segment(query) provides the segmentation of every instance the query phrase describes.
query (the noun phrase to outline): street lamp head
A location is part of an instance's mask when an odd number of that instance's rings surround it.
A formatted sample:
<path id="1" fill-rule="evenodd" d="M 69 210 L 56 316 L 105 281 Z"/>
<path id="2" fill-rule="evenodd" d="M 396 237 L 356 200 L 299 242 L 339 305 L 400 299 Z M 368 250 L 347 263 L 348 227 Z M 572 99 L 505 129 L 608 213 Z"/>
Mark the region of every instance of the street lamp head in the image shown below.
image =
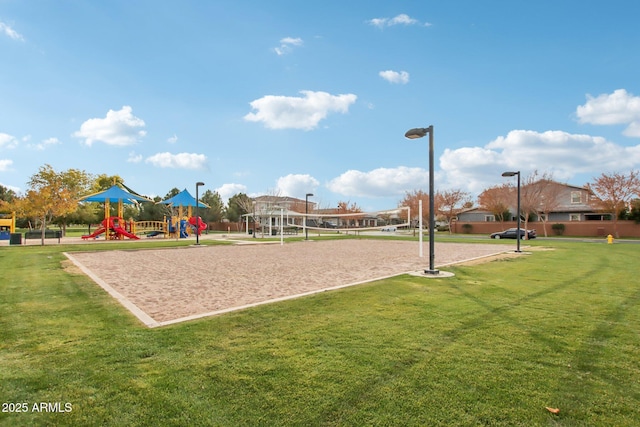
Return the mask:
<path id="1" fill-rule="evenodd" d="M 414 139 L 421 138 L 427 135 L 431 128 L 414 128 L 412 129 L 411 129 L 405 133 L 405 137 L 409 139 Z"/>
<path id="2" fill-rule="evenodd" d="M 203 186 L 206 184 L 202 182 L 198 182 L 197 181 L 196 186 Z"/>
<path id="3" fill-rule="evenodd" d="M 508 172 L 503 172 L 502 175 L 504 177 L 512 177 L 518 175 L 519 175 L 520 172 L 518 171 L 506 171 Z"/>
<path id="4" fill-rule="evenodd" d="M 312 197 L 315 195 L 312 193 L 308 193 L 307 192 L 306 197 Z"/>

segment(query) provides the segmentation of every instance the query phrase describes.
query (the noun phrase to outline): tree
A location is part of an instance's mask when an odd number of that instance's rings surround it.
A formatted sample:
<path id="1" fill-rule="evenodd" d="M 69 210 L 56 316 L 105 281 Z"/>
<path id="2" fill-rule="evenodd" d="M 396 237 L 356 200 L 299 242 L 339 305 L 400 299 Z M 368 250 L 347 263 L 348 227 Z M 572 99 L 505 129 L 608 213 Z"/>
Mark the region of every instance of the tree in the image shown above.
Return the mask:
<path id="1" fill-rule="evenodd" d="M 108 189 L 114 185 L 119 183 L 123 183 L 125 181 L 118 175 L 111 175 L 101 174 L 93 178 L 93 182 L 91 186 L 90 193 L 97 193 Z"/>
<path id="2" fill-rule="evenodd" d="M 244 193 L 238 193 L 231 197 L 228 202 L 228 206 L 226 210 L 226 218 L 231 222 L 235 222 L 239 228 L 239 225 L 242 220 L 242 216 L 252 211 L 252 200 Z"/>
<path id="3" fill-rule="evenodd" d="M 630 212 L 627 219 L 635 221 L 637 223 L 635 224 L 640 223 L 640 199 L 634 199 L 631 203 L 631 208 Z"/>
<path id="4" fill-rule="evenodd" d="M 618 222 L 618 217 L 626 208 L 631 203 L 632 199 L 640 194 L 640 173 L 632 169 L 628 175 L 615 172 L 610 174 L 604 173 L 597 178 L 595 178 L 593 183 L 588 183 L 586 187 L 591 193 L 590 203 L 596 208 L 605 212 L 609 212 L 613 214 L 614 229 L 614 237 L 619 238 L 617 226 Z"/>
<path id="5" fill-rule="evenodd" d="M 40 225 L 42 232 L 42 242 L 43 246 L 46 226 L 57 217 L 64 229 L 66 225 L 66 216 L 74 212 L 78 206 L 78 198 L 87 192 L 91 181 L 90 175 L 83 171 L 72 169 L 58 173 L 48 164 L 40 167 L 36 174 L 32 175 L 28 182 L 29 188 L 25 197 L 16 203 L 17 211 L 24 216 L 33 216 Z"/>
<path id="6" fill-rule="evenodd" d="M 200 200 L 209 206 L 205 211 L 203 220 L 208 223 L 211 222 L 219 222 L 222 220 L 224 213 L 224 204 L 220 195 L 217 191 L 213 192 L 210 190 L 206 190 L 202 196 Z"/>
<path id="7" fill-rule="evenodd" d="M 536 169 L 522 181 L 521 185 L 520 212 L 521 217 L 524 223 L 523 228 L 527 230 L 529 217 L 534 214 L 540 218 L 540 205 L 541 201 L 547 199 L 547 203 L 553 204 L 553 200 L 548 199 L 545 195 L 552 181 L 550 174 L 545 173 L 540 177 Z M 528 233 L 524 233 L 524 239 L 528 239 Z M 545 228 L 545 237 L 546 235 L 546 226 Z M 553 199 L 558 200 L 557 197 Z"/>
<path id="8" fill-rule="evenodd" d="M 483 191 L 478 197 L 478 204 L 484 209 L 492 213 L 497 220 L 502 224 L 509 215 L 509 202 L 508 202 L 512 188 L 509 184 L 505 183 L 498 186 L 491 187 Z"/>
<path id="9" fill-rule="evenodd" d="M 141 202 L 140 205 L 139 212 L 137 216 L 137 221 L 161 221 L 167 216 L 171 216 L 171 208 L 164 204 L 160 203 L 163 199 L 156 195 L 153 199 L 154 203 L 150 202 Z"/>
<path id="10" fill-rule="evenodd" d="M 419 201 L 422 200 L 422 216 L 423 224 L 428 224 L 429 212 L 429 194 L 421 190 L 414 190 L 410 192 L 406 192 L 404 198 L 398 203 L 398 207 L 409 207 L 411 214 L 410 222 L 419 220 Z M 434 196 L 434 206 L 436 201 Z M 437 206 L 435 206 L 436 210 L 437 212 Z"/>
<path id="11" fill-rule="evenodd" d="M 65 216 L 66 219 L 69 224 L 83 224 L 88 225 L 97 223 L 101 220 L 101 216 L 102 210 L 98 208 L 98 203 L 79 203 L 75 211 Z M 90 227 L 89 230 L 90 233 Z"/>
<path id="12" fill-rule="evenodd" d="M 361 213 L 362 209 L 354 202 L 350 204 L 350 201 L 339 201 L 338 204 L 336 214 L 354 214 Z M 351 226 L 357 226 L 356 222 L 363 218 L 363 215 L 356 215 L 350 216 L 346 220 L 342 220 L 343 225 L 346 223 L 347 228 Z M 337 217 L 337 223 L 338 229 L 340 226 L 340 217 Z"/>
<path id="13" fill-rule="evenodd" d="M 544 236 L 547 237 L 547 230 L 546 226 L 549 213 L 553 212 L 560 204 L 560 196 L 564 187 L 560 184 L 550 179 L 543 179 L 536 184 L 541 185 L 542 189 L 539 202 L 535 211 L 536 216 L 542 221 Z"/>
<path id="14" fill-rule="evenodd" d="M 0 185 L 0 207 L 4 204 L 9 204 L 13 202 L 14 200 L 18 198 L 17 194 L 12 190 L 2 185 Z"/>
<path id="15" fill-rule="evenodd" d="M 26 196 L 19 204 L 22 211 L 26 216 L 34 216 L 40 221 L 42 232 L 41 242 L 44 246 L 46 224 L 53 221 L 55 217 L 63 217 L 74 212 L 78 205 L 78 200 L 89 188 L 91 181 L 90 175 L 83 171 L 72 169 L 58 173 L 50 165 L 46 164 L 39 169 L 38 173 L 32 175 L 28 183 L 30 188 Z M 66 225 L 66 219 L 62 219 L 62 225 Z"/>
<path id="16" fill-rule="evenodd" d="M 165 200 L 175 196 L 179 194 L 180 192 L 180 190 L 178 188 L 174 187 L 166 194 L 163 200 Z"/>
<path id="17" fill-rule="evenodd" d="M 449 229 L 449 233 L 451 234 L 451 221 L 463 207 L 466 202 L 470 199 L 470 194 L 460 189 L 453 189 L 436 193 L 435 199 L 438 201 L 434 203 L 437 207 L 437 214 L 442 218 L 444 218 Z"/>

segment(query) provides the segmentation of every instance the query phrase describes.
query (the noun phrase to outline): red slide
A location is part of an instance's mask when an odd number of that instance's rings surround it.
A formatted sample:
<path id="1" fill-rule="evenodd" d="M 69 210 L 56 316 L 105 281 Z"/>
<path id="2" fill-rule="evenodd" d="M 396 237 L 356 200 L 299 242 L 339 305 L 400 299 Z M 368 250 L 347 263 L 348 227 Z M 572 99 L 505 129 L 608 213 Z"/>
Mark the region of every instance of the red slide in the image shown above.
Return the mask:
<path id="1" fill-rule="evenodd" d="M 120 227 L 116 227 L 112 230 L 118 235 L 122 235 L 131 239 L 139 239 L 139 237 L 125 230 L 124 228 Z"/>
<path id="2" fill-rule="evenodd" d="M 191 217 L 187 220 L 192 226 L 196 227 L 196 223 L 197 225 L 198 223 L 197 230 L 198 235 L 201 235 L 202 231 L 206 229 L 207 229 L 208 225 L 202 221 L 201 217 L 197 217 L 197 221 L 195 217 Z"/>
<path id="3" fill-rule="evenodd" d="M 94 232 L 88 235 L 84 235 L 80 237 L 83 239 L 88 239 L 92 238 L 94 239 L 107 230 L 105 228 L 101 226 L 102 227 L 97 228 Z"/>
<path id="4" fill-rule="evenodd" d="M 125 229 L 119 225 L 125 221 L 119 217 L 110 217 L 102 221 L 101 226 L 95 231 L 89 235 L 83 235 L 82 238 L 83 239 L 95 238 L 106 231 L 107 227 L 111 230 L 118 235 L 122 235 L 131 239 L 139 239 L 139 237 L 125 230 Z"/>

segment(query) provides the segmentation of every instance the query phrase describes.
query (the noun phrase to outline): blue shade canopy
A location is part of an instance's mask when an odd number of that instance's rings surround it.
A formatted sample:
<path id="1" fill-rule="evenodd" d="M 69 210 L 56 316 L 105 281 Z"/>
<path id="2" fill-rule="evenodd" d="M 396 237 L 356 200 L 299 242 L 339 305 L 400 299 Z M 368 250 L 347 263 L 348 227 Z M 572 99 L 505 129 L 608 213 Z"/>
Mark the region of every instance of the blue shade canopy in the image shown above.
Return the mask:
<path id="1" fill-rule="evenodd" d="M 133 204 L 136 202 L 143 202 L 141 201 L 154 202 L 152 200 L 130 193 L 116 185 L 115 185 L 104 191 L 87 196 L 81 199 L 81 201 L 96 202 L 104 202 L 108 200 L 110 202 L 120 202 L 127 204 Z"/>
<path id="2" fill-rule="evenodd" d="M 170 205 L 187 207 L 191 206 L 192 207 L 196 207 L 196 199 L 185 189 L 173 197 L 168 199 L 164 200 L 158 203 Z M 209 208 L 209 206 L 201 202 L 198 202 L 198 208 Z"/>

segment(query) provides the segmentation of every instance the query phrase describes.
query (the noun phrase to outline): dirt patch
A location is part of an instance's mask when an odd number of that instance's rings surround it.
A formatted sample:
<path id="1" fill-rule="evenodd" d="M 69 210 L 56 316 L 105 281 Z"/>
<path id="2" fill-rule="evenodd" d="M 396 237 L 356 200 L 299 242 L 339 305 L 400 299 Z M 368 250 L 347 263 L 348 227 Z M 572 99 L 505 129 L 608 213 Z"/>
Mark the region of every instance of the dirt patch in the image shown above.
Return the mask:
<path id="1" fill-rule="evenodd" d="M 69 259 L 65 259 L 61 261 L 61 266 L 64 271 L 69 274 L 74 275 L 82 275 L 83 271 L 75 264 Z"/>

